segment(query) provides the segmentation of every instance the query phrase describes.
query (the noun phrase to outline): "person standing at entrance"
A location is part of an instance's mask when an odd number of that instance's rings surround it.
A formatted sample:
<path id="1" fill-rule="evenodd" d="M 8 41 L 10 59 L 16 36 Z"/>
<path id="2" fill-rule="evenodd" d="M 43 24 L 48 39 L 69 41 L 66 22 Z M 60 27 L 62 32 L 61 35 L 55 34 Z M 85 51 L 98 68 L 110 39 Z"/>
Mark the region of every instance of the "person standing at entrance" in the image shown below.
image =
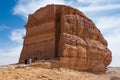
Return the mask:
<path id="1" fill-rule="evenodd" d="M 32 63 L 32 59 L 30 58 L 29 60 L 29 64 L 31 64 Z"/>

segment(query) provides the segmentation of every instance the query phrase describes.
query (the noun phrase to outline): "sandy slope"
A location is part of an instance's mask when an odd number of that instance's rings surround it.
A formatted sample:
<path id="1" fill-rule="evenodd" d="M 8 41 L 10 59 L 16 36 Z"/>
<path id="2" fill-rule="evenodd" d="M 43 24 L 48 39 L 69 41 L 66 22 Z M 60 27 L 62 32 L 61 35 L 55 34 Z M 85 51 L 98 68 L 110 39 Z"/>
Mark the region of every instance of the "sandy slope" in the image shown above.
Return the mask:
<path id="1" fill-rule="evenodd" d="M 117 77 L 120 77 L 120 68 L 107 68 L 109 69 L 106 73 L 98 74 L 91 73 L 87 72 L 80 72 L 68 69 L 62 68 L 57 69 L 55 68 L 45 68 L 45 67 L 43 68 L 37 65 L 26 65 L 28 66 L 24 65 L 8 65 L 4 66 L 1 66 L 0 69 L 0 80 L 120 80 L 120 78 Z"/>

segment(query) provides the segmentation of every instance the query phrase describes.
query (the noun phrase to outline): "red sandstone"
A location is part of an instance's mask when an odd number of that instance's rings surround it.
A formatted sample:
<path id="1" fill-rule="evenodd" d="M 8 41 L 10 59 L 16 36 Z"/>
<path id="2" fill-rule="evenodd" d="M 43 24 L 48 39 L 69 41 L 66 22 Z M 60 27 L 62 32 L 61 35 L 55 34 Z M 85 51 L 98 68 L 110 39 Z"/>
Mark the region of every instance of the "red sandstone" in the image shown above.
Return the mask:
<path id="1" fill-rule="evenodd" d="M 42 8 L 38 10 L 33 14 L 29 15 L 28 21 L 26 25 L 26 35 L 24 38 L 24 42 L 23 47 L 20 58 L 19 63 L 21 63 L 25 61 L 27 59 L 40 60 L 53 59 L 58 58 L 59 60 L 58 59 L 59 66 L 64 67 L 70 68 L 78 70 L 97 71 L 103 71 L 110 63 L 112 58 L 110 50 L 107 47 L 107 42 L 103 37 L 100 31 L 101 30 L 98 30 L 94 23 L 81 12 L 78 10 L 74 8 L 68 6 L 60 5 L 49 5 L 47 6 Z"/>

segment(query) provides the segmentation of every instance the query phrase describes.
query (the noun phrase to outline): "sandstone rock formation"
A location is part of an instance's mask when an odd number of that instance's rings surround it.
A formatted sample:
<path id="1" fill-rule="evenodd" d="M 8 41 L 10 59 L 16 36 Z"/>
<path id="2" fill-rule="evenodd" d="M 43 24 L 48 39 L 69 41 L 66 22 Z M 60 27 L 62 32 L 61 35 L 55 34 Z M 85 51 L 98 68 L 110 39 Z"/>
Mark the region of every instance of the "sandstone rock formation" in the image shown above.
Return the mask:
<path id="1" fill-rule="evenodd" d="M 110 50 L 107 47 L 107 42 L 103 37 L 101 33 L 96 27 L 94 23 L 81 12 L 78 10 L 74 8 L 68 6 L 60 5 L 49 5 L 47 6 L 42 8 L 38 10 L 33 14 L 29 15 L 28 21 L 26 25 L 26 35 L 24 38 L 24 42 L 23 47 L 20 58 L 19 63 L 21 63 L 25 61 L 27 59 L 39 60 L 44 59 L 42 60 L 58 58 L 58 60 L 59 66 L 66 67 L 78 70 L 97 71 L 103 71 L 110 63 L 112 58 Z"/>

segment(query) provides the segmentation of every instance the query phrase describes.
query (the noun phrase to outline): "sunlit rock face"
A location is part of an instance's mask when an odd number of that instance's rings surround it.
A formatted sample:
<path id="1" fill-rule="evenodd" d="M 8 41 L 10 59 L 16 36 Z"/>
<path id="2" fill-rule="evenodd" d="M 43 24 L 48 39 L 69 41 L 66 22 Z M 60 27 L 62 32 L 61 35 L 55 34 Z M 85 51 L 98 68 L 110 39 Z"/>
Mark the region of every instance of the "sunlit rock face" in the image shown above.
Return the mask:
<path id="1" fill-rule="evenodd" d="M 68 6 L 62 5 L 48 5 L 48 6 L 41 8 L 34 13 L 29 15 L 28 21 L 26 25 L 26 35 L 24 38 L 24 42 L 22 51 L 20 56 L 19 63 L 21 63 L 25 62 L 26 59 L 39 60 L 46 60 L 59 58 L 58 59 L 59 66 L 64 67 L 71 68 L 77 70 L 96 71 L 104 71 L 106 67 L 110 64 L 112 58 L 110 50 L 107 47 L 107 42 L 103 37 L 101 33 L 92 21 L 88 18 L 80 11 L 74 8 Z"/>

